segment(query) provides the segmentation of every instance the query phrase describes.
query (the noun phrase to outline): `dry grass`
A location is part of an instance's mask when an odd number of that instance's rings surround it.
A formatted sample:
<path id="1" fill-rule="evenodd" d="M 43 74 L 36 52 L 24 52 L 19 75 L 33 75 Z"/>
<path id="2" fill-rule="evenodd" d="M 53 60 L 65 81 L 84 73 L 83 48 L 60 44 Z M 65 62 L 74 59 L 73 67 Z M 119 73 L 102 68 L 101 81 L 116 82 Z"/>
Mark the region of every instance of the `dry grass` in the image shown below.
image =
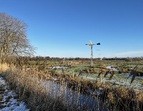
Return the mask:
<path id="1" fill-rule="evenodd" d="M 7 65 L 9 64 L 3 63 L 5 64 L 0 64 L 0 72 L 4 72 L 10 69 L 11 68 Z"/>
<path id="2" fill-rule="evenodd" d="M 2 68 L 3 74 L 13 90 L 14 88 L 19 95 L 19 98 L 25 101 L 32 111 L 59 111 L 63 110 L 64 111 L 66 109 L 65 107 L 59 99 L 54 99 L 48 96 L 46 91 L 43 87 L 40 81 L 41 81 L 41 78 L 39 78 L 39 72 L 36 72 L 36 70 L 33 74 L 33 70 L 30 70 L 26 72 L 10 68 L 5 64 Z M 56 107 L 54 106 L 55 104 L 56 106 Z"/>
<path id="3" fill-rule="evenodd" d="M 7 80 L 11 86 L 11 88 L 15 89 L 19 95 L 19 98 L 25 100 L 28 105 L 31 109 L 33 111 L 59 111 L 63 111 L 68 109 L 64 103 L 62 103 L 60 98 L 54 99 L 53 98 L 48 96 L 46 89 L 42 86 L 41 81 L 47 79 L 54 80 L 56 77 L 60 82 L 61 84 L 68 83 L 67 86 L 73 90 L 77 90 L 84 94 L 88 93 L 88 90 L 91 89 L 95 90 L 99 90 L 99 88 L 102 88 L 102 92 L 103 92 L 99 99 L 103 100 L 103 102 L 108 102 L 108 105 L 112 106 L 111 109 L 115 109 L 118 105 L 119 110 L 121 108 L 127 111 L 131 110 L 138 111 L 138 109 L 142 110 L 143 102 L 143 92 L 141 91 L 135 91 L 135 90 L 123 87 L 114 87 L 107 83 L 97 82 L 93 83 L 89 80 L 84 80 L 76 76 L 64 74 L 57 74 L 56 71 L 50 72 L 51 71 L 47 72 L 38 71 L 35 69 L 31 69 L 27 71 L 23 71 L 19 70 L 14 67 L 10 67 L 9 68 L 7 64 L 4 64 L 0 65 L 0 70 L 5 76 Z"/>

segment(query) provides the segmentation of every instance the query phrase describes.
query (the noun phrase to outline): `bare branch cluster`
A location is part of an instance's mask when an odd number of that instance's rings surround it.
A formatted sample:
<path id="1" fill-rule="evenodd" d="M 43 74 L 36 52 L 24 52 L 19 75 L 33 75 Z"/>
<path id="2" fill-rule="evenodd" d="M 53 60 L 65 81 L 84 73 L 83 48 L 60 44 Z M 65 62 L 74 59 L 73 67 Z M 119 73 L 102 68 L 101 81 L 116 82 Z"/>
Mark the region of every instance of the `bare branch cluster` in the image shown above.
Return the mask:
<path id="1" fill-rule="evenodd" d="M 0 56 L 1 60 L 5 58 L 5 59 L 10 56 L 30 56 L 33 52 L 34 51 L 32 46 L 30 44 L 28 38 L 27 40 L 26 31 L 27 25 L 23 22 L 19 20 L 18 19 L 8 15 L 4 13 L 0 13 Z"/>

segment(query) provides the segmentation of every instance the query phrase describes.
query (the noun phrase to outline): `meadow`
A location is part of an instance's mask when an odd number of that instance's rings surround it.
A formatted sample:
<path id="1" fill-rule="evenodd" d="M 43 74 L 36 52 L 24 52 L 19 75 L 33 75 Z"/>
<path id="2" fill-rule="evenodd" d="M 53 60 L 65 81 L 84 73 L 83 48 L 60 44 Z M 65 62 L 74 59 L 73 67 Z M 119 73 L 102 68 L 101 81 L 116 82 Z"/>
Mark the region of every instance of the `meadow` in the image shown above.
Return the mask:
<path id="1" fill-rule="evenodd" d="M 28 107 L 33 111 L 68 111 L 66 110 L 75 111 L 122 111 L 139 111 L 143 110 L 143 81 L 142 77 L 143 71 L 143 61 L 141 58 L 137 58 L 129 59 L 130 58 L 122 59 L 106 59 L 102 60 L 98 59 L 94 59 L 94 64 L 91 68 L 90 63 L 90 59 L 76 58 L 65 58 L 67 59 L 59 58 L 24 58 L 22 57 L 17 60 L 1 64 L 0 67 L 1 75 L 5 77 L 9 84 L 11 89 L 15 89 L 20 99 L 25 101 Z M 132 71 L 133 75 L 130 75 Z"/>

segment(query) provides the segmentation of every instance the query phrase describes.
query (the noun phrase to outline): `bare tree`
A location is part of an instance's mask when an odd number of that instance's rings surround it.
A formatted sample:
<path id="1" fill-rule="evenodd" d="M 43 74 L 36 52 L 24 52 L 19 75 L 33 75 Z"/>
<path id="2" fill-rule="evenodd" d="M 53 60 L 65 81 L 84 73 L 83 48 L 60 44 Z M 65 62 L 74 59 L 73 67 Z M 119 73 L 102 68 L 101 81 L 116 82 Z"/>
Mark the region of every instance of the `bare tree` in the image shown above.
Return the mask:
<path id="1" fill-rule="evenodd" d="M 30 44 L 28 39 L 27 38 L 26 31 L 27 25 L 23 22 L 19 20 L 18 19 L 8 15 L 4 13 L 0 13 L 0 60 L 3 61 L 10 56 L 16 56 L 14 57 L 21 56 L 31 56 L 29 55 L 33 54 L 33 48 Z"/>

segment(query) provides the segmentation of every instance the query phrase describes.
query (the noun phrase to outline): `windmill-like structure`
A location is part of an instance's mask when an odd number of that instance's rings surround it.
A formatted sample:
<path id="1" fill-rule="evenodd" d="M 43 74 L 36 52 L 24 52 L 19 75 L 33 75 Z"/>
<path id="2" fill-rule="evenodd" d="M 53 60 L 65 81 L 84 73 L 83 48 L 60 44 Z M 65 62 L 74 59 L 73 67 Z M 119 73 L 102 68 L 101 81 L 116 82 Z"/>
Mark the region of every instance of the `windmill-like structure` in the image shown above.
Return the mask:
<path id="1" fill-rule="evenodd" d="M 93 66 L 93 46 L 96 45 L 100 45 L 100 43 L 93 44 L 91 40 L 89 44 L 84 44 L 90 46 L 91 48 L 91 66 Z"/>

